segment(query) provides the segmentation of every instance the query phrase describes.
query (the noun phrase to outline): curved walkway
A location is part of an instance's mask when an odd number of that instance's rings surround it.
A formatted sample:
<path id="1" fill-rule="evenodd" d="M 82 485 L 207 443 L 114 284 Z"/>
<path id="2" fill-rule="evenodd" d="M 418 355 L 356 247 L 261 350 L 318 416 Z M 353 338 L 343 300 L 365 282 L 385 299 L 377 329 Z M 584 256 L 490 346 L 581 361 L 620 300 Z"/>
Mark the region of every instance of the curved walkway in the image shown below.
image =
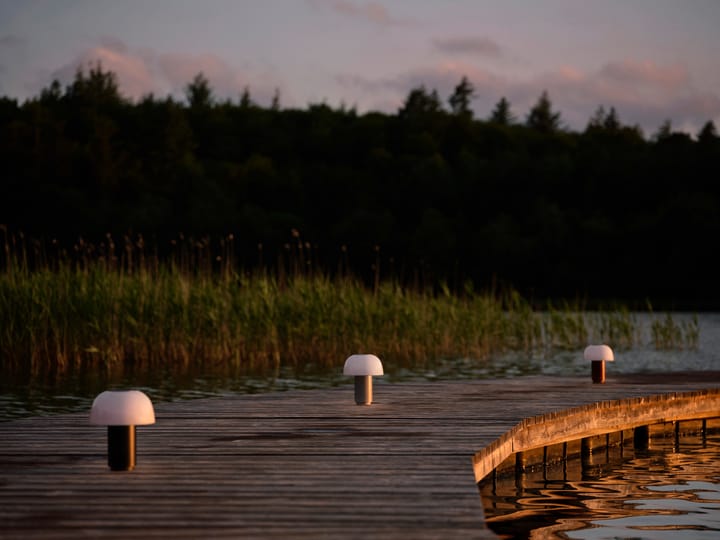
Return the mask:
<path id="1" fill-rule="evenodd" d="M 88 414 L 73 414 L 0 422 L 0 537 L 5 539 L 64 538 L 398 538 L 495 538 L 485 526 L 480 496 L 472 468 L 476 453 L 521 423 L 524 419 L 596 402 L 720 388 L 720 378 L 717 373 L 698 376 L 676 374 L 665 380 L 648 381 L 608 377 L 607 384 L 595 385 L 587 378 L 528 377 L 502 380 L 443 381 L 388 384 L 376 378 L 374 404 L 368 407 L 354 405 L 352 385 L 328 389 L 248 395 L 155 404 L 157 424 L 137 428 L 137 468 L 131 472 L 109 472 L 106 463 L 106 434 L 104 428 L 88 425 Z"/>

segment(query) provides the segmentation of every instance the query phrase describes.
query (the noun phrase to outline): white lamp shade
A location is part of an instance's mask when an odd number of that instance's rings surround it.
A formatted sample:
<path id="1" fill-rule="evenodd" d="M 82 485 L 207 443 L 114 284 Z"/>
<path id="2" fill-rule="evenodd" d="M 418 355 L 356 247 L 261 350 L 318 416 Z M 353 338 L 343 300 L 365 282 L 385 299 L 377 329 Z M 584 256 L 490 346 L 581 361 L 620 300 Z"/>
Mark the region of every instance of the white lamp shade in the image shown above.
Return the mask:
<path id="1" fill-rule="evenodd" d="M 344 375 L 359 376 L 380 376 L 384 374 L 382 364 L 380 360 L 377 356 L 370 354 L 356 354 L 349 356 L 345 362 L 343 371 Z"/>
<path id="2" fill-rule="evenodd" d="M 104 391 L 96 397 L 91 408 L 90 419 L 90 424 L 113 426 L 129 426 L 155 424 L 155 417 L 152 402 L 144 393 L 136 390 L 127 390 L 125 391 Z"/>
<path id="3" fill-rule="evenodd" d="M 590 361 L 614 361 L 614 355 L 612 350 L 609 346 L 605 345 L 591 345 L 585 348 L 584 355 L 584 359 Z"/>

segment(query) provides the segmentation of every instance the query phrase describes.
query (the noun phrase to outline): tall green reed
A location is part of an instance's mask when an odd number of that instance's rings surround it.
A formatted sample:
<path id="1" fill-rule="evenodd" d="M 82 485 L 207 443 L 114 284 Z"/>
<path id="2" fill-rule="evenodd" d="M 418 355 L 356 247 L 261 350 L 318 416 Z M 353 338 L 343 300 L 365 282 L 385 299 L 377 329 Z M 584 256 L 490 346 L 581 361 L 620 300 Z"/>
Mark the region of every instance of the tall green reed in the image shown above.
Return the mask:
<path id="1" fill-rule="evenodd" d="M 228 236 L 213 245 L 208 238 L 177 238 L 168 257 L 161 259 L 156 250 L 149 250 L 142 237 L 126 238 L 117 243 L 109 236 L 97 246 L 80 240 L 69 250 L 32 244 L 6 233 L 4 241 L 5 264 L 0 275 L 0 361 L 5 369 L 53 370 L 113 368 L 119 366 L 178 369 L 200 366 L 209 369 L 232 366 L 245 369 L 278 371 L 282 366 L 332 367 L 352 352 L 376 352 L 402 366 L 421 366 L 438 358 L 472 358 L 478 361 L 511 351 L 550 354 L 557 349 L 579 349 L 590 343 L 607 342 L 618 348 L 632 347 L 644 339 L 635 316 L 624 307 L 592 312 L 568 303 L 537 310 L 515 290 L 477 292 L 468 284 L 460 294 L 454 294 L 442 283 L 437 293 L 400 287 L 396 282 L 376 279 L 369 288 L 346 272 L 331 278 L 312 263 L 311 248 L 296 236 L 273 272 L 261 266 L 249 272 L 235 266 L 233 236 Z M 678 324 L 669 316 L 651 327 L 655 347 L 697 347 L 698 323 Z"/>

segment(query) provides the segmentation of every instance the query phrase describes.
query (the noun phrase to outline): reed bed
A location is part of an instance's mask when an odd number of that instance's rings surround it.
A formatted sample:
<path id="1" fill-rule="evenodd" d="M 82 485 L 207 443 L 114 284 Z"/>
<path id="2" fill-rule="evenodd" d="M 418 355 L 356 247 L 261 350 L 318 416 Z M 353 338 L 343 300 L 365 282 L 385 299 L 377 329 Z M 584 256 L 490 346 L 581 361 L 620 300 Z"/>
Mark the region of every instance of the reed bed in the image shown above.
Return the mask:
<path id="1" fill-rule="evenodd" d="M 0 276 L 0 359 L 3 369 L 37 372 L 100 368 L 127 365 L 157 369 L 217 368 L 238 367 L 253 371 L 312 365 L 319 368 L 335 367 L 351 352 L 375 352 L 396 365 L 417 367 L 436 359 L 470 358 L 478 362 L 509 351 L 550 354 L 559 349 L 581 349 L 589 343 L 607 342 L 618 348 L 630 348 L 649 340 L 633 314 L 623 307 L 590 312 L 568 303 L 537 310 L 514 290 L 474 292 L 470 286 L 454 295 L 445 286 L 432 293 L 403 288 L 392 280 L 377 280 L 369 287 L 345 273 L 332 278 L 322 272 L 306 270 L 301 241 L 287 252 L 291 255 L 271 272 L 263 267 L 250 272 L 235 268 L 231 236 L 222 240 L 214 253 L 209 242 L 179 238 L 175 251 L 163 260 L 147 250 L 141 238 L 127 239 L 118 246 L 110 238 L 95 247 L 81 241 L 66 253 L 56 247 L 51 257 L 41 244 L 28 244 L 6 234 L 4 245 L 4 262 Z M 652 322 L 650 343 L 659 348 L 697 347 L 698 321 L 679 324 L 668 314 Z"/>

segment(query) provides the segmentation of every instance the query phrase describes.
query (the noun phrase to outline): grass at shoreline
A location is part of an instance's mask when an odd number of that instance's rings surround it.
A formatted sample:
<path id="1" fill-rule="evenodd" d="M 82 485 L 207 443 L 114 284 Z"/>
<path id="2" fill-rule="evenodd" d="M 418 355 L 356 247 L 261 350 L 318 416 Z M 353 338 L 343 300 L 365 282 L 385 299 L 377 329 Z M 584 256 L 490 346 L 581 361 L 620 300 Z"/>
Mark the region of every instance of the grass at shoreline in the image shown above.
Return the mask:
<path id="1" fill-rule="evenodd" d="M 370 290 L 349 276 L 332 280 L 322 275 L 288 274 L 279 278 L 262 272 L 241 274 L 227 267 L 223 272 L 196 272 L 175 264 L 143 263 L 128 271 L 101 258 L 81 264 L 58 263 L 30 271 L 16 260 L 0 274 L 0 368 L 41 372 L 124 365 L 184 370 L 191 366 L 240 366 L 251 371 L 309 364 L 322 367 L 335 366 L 354 352 L 372 352 L 399 365 L 416 366 L 437 358 L 472 358 L 480 362 L 489 357 L 507 352 L 548 353 L 560 349 L 582 349 L 589 343 L 605 342 L 618 349 L 649 343 L 658 348 L 693 348 L 698 342 L 698 319 L 680 324 L 668 314 L 654 318 L 648 334 L 639 325 L 635 315 L 622 307 L 590 312 L 573 305 L 550 306 L 539 312 L 514 291 L 499 293 L 465 291 L 461 297 L 446 291 L 433 295 L 410 291 L 383 281 Z"/>

